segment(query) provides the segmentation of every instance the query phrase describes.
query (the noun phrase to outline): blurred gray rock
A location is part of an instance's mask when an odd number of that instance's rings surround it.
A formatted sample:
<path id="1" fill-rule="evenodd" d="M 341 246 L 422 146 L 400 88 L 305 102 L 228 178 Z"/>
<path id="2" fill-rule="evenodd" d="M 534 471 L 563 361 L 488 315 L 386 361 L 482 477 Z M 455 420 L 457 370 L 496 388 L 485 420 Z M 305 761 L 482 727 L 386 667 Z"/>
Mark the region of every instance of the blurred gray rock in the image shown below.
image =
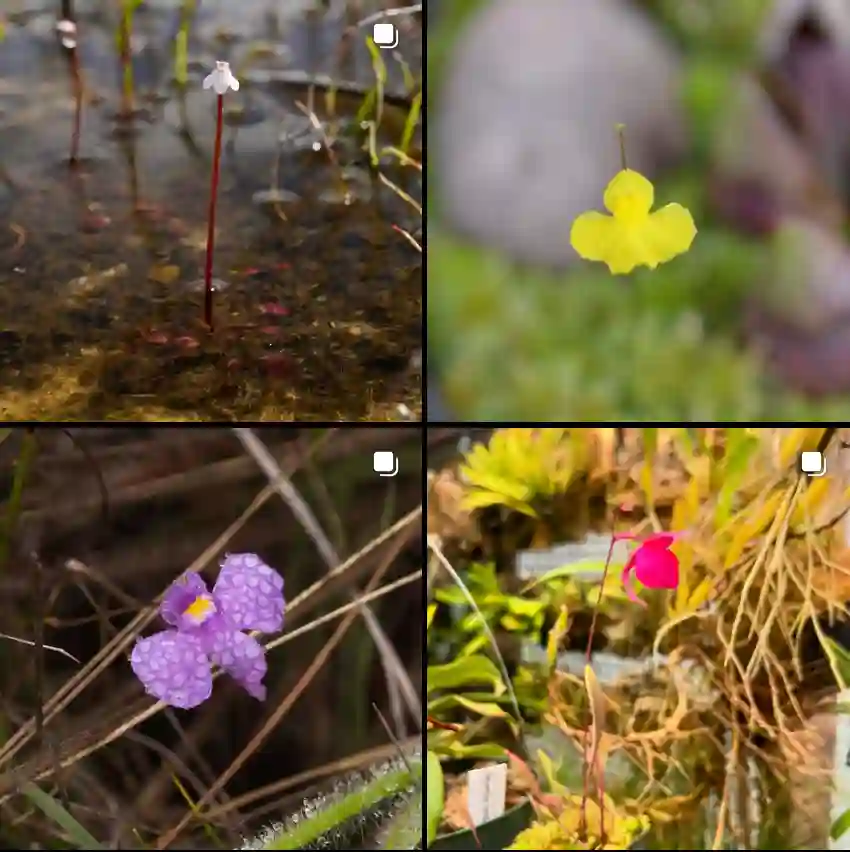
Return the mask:
<path id="1" fill-rule="evenodd" d="M 804 18 L 814 19 L 822 30 L 838 46 L 850 48 L 850 4 L 845 0 L 773 0 L 767 13 L 759 35 L 759 51 L 762 57 L 770 61 L 778 60 L 787 48 L 789 38 L 795 29 Z"/>
<path id="2" fill-rule="evenodd" d="M 811 397 L 833 395 L 850 391 L 850 321 L 846 316 L 824 332 L 816 334 L 802 332 L 787 320 L 766 313 L 760 309 L 754 309 L 748 323 L 751 343 L 761 353 L 766 369 L 786 387 Z"/>
<path id="3" fill-rule="evenodd" d="M 717 127 L 712 150 L 712 160 L 715 174 L 729 181 L 738 181 L 761 189 L 783 213 L 808 216 L 830 226 L 839 222 L 843 216 L 841 204 L 833 190 L 824 179 L 811 146 L 807 146 L 784 121 L 769 97 L 754 79 L 742 76 L 727 102 L 725 112 Z"/>
<path id="4" fill-rule="evenodd" d="M 626 124 L 627 164 L 652 178 L 682 155 L 686 146 L 685 119 L 679 101 L 680 58 L 641 12 L 618 0 L 492 0 L 462 33 L 455 48 L 432 127 L 435 178 L 444 216 L 452 226 L 482 242 L 500 246 L 517 258 L 553 265 L 565 265 L 578 258 L 568 242 L 571 223 L 580 212 L 600 207 L 605 186 L 621 166 L 616 124 Z"/>
<path id="5" fill-rule="evenodd" d="M 783 319 L 800 333 L 818 335 L 841 323 L 850 324 L 850 250 L 840 236 L 805 219 L 785 219 L 773 238 L 773 261 L 766 272 L 759 297 L 762 305 L 773 314 Z"/>
<path id="6" fill-rule="evenodd" d="M 773 261 L 764 276 L 749 312 L 747 325 L 750 342 L 762 352 L 767 368 L 787 386 L 812 396 L 840 393 L 850 390 L 850 250 L 840 235 L 803 219 L 786 219 L 774 236 Z"/>

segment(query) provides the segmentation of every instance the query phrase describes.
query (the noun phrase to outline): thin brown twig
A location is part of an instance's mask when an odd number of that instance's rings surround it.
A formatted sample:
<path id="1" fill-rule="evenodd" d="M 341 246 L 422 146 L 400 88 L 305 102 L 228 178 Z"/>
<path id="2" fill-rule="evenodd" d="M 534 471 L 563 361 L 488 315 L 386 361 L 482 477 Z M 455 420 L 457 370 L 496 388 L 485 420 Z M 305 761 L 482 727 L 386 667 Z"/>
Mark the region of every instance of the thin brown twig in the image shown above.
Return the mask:
<path id="1" fill-rule="evenodd" d="M 267 448 L 251 429 L 235 428 L 234 432 L 246 450 L 253 458 L 313 542 L 331 573 L 341 563 L 341 559 L 310 508 L 290 480 L 283 472 Z M 399 655 L 375 616 L 368 606 L 361 604 L 359 608 L 360 614 L 379 653 L 391 693 L 395 721 L 400 736 L 403 725 L 399 697 L 406 703 L 408 711 L 416 721 L 421 720 L 422 709 L 415 688 L 405 670 Z"/>

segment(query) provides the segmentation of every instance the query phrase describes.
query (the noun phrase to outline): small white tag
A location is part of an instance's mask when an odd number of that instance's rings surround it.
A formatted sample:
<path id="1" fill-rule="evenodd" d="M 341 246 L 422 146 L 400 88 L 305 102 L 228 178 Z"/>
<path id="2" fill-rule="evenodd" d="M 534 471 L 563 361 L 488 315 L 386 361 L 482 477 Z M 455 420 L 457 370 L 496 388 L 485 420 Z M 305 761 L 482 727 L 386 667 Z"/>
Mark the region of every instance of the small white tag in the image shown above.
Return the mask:
<path id="1" fill-rule="evenodd" d="M 520 551 L 517 555 L 517 575 L 524 580 L 534 579 L 550 571 L 565 565 L 572 565 L 580 572 L 580 579 L 591 580 L 600 576 L 611 545 L 611 535 L 589 534 L 583 542 L 558 544 L 546 549 Z M 629 542 L 620 540 L 615 543 L 611 553 L 611 565 L 623 565 L 628 558 Z M 580 570 L 583 563 L 587 564 L 586 572 Z"/>
<path id="2" fill-rule="evenodd" d="M 476 827 L 500 817 L 504 812 L 507 788 L 507 763 L 498 763 L 487 767 L 470 770 L 467 774 L 467 789 L 468 799 L 467 804 L 471 821 Z"/>

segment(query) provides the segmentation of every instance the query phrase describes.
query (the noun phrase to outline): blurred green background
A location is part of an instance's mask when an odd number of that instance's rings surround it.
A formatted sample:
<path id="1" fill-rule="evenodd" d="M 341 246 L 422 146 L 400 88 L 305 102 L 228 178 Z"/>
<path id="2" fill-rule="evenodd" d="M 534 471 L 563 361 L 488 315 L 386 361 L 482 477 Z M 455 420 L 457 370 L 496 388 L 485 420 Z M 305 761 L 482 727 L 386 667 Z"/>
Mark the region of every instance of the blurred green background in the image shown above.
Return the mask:
<path id="1" fill-rule="evenodd" d="M 657 269 L 613 278 L 602 264 L 579 263 L 566 270 L 554 271 L 516 263 L 496 249 L 477 245 L 453 232 L 440 217 L 439 156 L 429 138 L 428 322 L 430 371 L 453 414 L 465 419 L 589 419 L 830 420 L 850 415 L 850 398 L 839 395 L 813 400 L 787 390 L 745 345 L 743 319 L 752 283 L 774 264 L 770 240 L 759 240 L 723 225 L 710 212 L 707 154 L 721 118 L 730 81 L 755 68 L 755 44 L 767 0 L 715 0 L 696 28 L 684 13 L 691 4 L 668 0 L 640 3 L 685 56 L 681 93 L 692 132 L 686 166 L 656 182 L 656 207 L 674 200 L 689 206 L 700 231 L 689 254 Z M 440 120 L 440 90 L 446 83 L 455 47 L 488 0 L 452 0 L 428 9 L 429 134 Z M 611 163 L 611 177 L 620 167 Z"/>

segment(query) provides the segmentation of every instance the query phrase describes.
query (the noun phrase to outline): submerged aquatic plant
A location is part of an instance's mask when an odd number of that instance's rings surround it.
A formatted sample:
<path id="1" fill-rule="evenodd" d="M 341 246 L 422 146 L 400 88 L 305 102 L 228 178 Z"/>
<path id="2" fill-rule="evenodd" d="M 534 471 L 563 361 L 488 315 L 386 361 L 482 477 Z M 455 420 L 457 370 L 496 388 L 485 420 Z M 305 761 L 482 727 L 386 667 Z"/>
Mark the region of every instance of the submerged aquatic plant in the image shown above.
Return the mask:
<path id="1" fill-rule="evenodd" d="M 126 119 L 132 118 L 134 111 L 134 85 L 131 50 L 132 46 L 132 24 L 133 14 L 143 0 L 123 0 L 121 7 L 121 14 L 117 38 L 122 74 L 122 100 L 121 115 Z"/>
<path id="2" fill-rule="evenodd" d="M 586 212 L 577 217 L 571 229 L 570 244 L 583 259 L 605 262 L 612 274 L 629 274 L 635 267 L 643 265 L 652 269 L 687 251 L 694 240 L 697 230 L 690 212 L 680 204 L 670 203 L 654 213 L 650 213 L 654 200 L 654 187 L 648 179 L 627 166 L 621 126 L 618 130 L 620 135 L 622 168 L 609 183 L 604 192 L 603 201 L 611 216 L 594 211 Z"/>
<path id="3" fill-rule="evenodd" d="M 231 72 L 229 64 L 225 61 L 216 61 L 215 68 L 203 81 L 203 89 L 211 88 L 216 92 L 217 100 L 216 134 L 215 136 L 208 215 L 208 227 L 204 276 L 204 321 L 209 328 L 213 329 L 212 312 L 212 294 L 213 290 L 212 269 L 215 235 L 215 223 L 216 207 L 219 179 L 223 116 L 223 96 L 230 89 L 239 91 L 239 82 Z"/>
<path id="4" fill-rule="evenodd" d="M 197 0 L 182 0 L 180 10 L 180 23 L 178 31 L 175 37 L 174 68 L 174 79 L 178 86 L 182 88 L 186 86 L 188 78 L 188 45 L 190 25 L 196 10 Z"/>
<path id="5" fill-rule="evenodd" d="M 265 700 L 266 689 L 262 682 L 267 667 L 262 646 L 251 636 L 241 631 L 250 630 L 273 634 L 282 628 L 284 612 L 283 578 L 255 554 L 229 554 L 224 560 L 211 594 L 201 576 L 191 571 L 178 579 L 165 593 L 160 608 L 161 617 L 173 627 L 138 641 L 131 654 L 131 666 L 148 693 L 172 706 L 186 709 L 198 706 L 212 694 L 211 664 L 218 665 L 258 700 Z"/>

